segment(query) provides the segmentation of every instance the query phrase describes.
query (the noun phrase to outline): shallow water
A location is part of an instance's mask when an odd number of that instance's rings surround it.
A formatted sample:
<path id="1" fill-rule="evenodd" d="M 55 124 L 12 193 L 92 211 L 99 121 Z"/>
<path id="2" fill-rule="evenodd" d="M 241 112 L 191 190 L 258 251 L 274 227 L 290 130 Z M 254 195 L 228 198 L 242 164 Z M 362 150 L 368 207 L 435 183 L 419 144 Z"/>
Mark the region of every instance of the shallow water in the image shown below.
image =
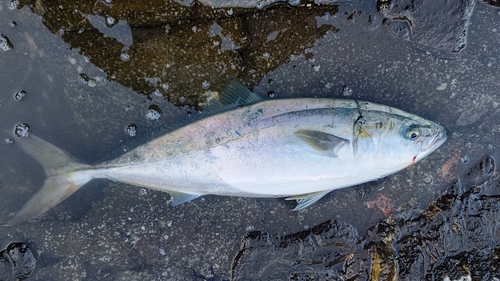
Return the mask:
<path id="1" fill-rule="evenodd" d="M 217 91 L 229 77 L 237 77 L 265 98 L 308 97 L 356 98 L 394 106 L 439 123 L 449 131 L 448 140 L 442 147 L 415 166 L 382 180 L 333 192 L 305 211 L 292 212 L 293 202 L 276 199 L 233 198 L 209 196 L 175 207 L 168 206 L 169 194 L 102 180 L 93 181 L 42 217 L 20 226 L 1 228 L 0 242 L 4 250 L 12 242 L 25 242 L 37 260 L 36 268 L 26 280 L 222 280 L 237 279 L 342 280 L 341 270 L 363 281 L 366 275 L 388 281 L 394 274 L 408 280 L 426 279 L 441 280 L 452 267 L 447 264 L 434 272 L 414 271 L 413 275 L 405 275 L 405 268 L 437 261 L 431 257 L 415 262 L 397 241 L 366 243 L 366 236 L 374 241 L 397 228 L 402 238 L 416 226 L 424 225 L 422 218 L 443 194 L 454 194 L 458 182 L 467 181 L 466 174 L 488 156 L 498 160 L 497 136 L 500 131 L 497 92 L 500 85 L 500 24 L 499 9 L 481 2 L 465 3 L 463 9 L 446 7 L 447 12 L 440 13 L 435 6 L 404 10 L 406 1 L 341 2 L 336 6 L 289 7 L 285 3 L 257 11 L 238 8 L 212 9 L 200 7 L 175 6 L 179 20 L 173 13 L 151 19 L 151 14 L 130 12 L 142 7 L 125 7 L 104 1 L 90 7 L 71 7 L 81 11 L 55 15 L 55 7 L 20 2 L 15 10 L 6 3 L 0 4 L 0 30 L 7 48 L 1 49 L 0 94 L 0 221 L 7 221 L 41 186 L 45 177 L 41 167 L 17 147 L 16 124 L 27 123 L 30 132 L 64 149 L 79 159 L 91 163 L 111 158 L 166 132 L 209 114 L 203 106 L 211 91 Z M 314 267 L 307 263 L 280 267 L 286 273 L 275 276 L 259 268 L 241 266 L 254 257 L 272 257 L 273 248 L 264 243 L 250 257 L 239 254 L 256 232 L 267 234 L 279 241 L 311 229 L 328 231 L 334 227 L 352 231 L 353 237 L 330 236 L 327 240 L 340 247 L 321 248 L 322 261 L 313 259 L 311 264 L 340 260 L 329 267 Z M 441 232 L 466 246 L 460 251 L 445 251 L 441 260 L 468 269 L 447 274 L 452 279 L 468 275 L 479 281 L 483 275 L 498 278 L 496 268 L 473 266 L 483 260 L 471 254 L 467 245 L 481 245 L 492 253 L 499 245 L 482 245 L 470 235 L 453 236 L 455 232 Z M 411 240 L 407 247 L 417 246 L 432 250 L 452 247 L 435 238 L 428 248 L 417 243 L 432 239 Z M 496 223 L 488 209 L 476 208 L 493 222 L 476 226 L 487 232 L 496 231 Z M 445 221 L 455 221 L 467 216 L 455 210 L 441 213 Z M 344 264 L 351 255 L 359 260 L 350 267 Z M 455 27 L 444 30 L 429 28 L 434 24 Z M 136 125 L 136 136 L 131 137 L 126 127 Z M 110 16 L 117 24 L 112 28 L 106 27 Z M 382 263 L 376 253 L 385 253 L 388 258 Z M 462 30 L 467 32 L 465 48 L 461 49 L 463 41 Z M 490 196 L 497 186 L 487 184 Z M 498 200 L 493 195 L 485 203 L 492 204 Z M 471 184 L 481 185 L 488 180 Z"/>

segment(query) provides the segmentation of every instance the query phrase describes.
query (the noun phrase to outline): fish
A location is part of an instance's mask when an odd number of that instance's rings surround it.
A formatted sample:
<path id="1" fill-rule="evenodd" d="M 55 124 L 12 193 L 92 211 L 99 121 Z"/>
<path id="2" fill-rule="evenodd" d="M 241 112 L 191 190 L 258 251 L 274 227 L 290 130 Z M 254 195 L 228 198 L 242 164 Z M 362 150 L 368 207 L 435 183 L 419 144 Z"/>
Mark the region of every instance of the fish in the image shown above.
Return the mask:
<path id="1" fill-rule="evenodd" d="M 359 100 L 323 98 L 297 98 L 264 100 L 236 80 L 230 80 L 220 92 L 217 101 L 213 102 L 216 113 L 174 130 L 148 142 L 112 160 L 90 165 L 77 160 L 61 149 L 31 134 L 17 142 L 21 148 L 43 166 L 47 177 L 41 189 L 8 221 L 7 225 L 16 225 L 38 217 L 58 204 L 93 179 L 102 178 L 146 188 L 168 192 L 171 196 L 170 205 L 176 206 L 204 195 L 214 195 L 265 198 L 283 198 L 297 201 L 295 212 L 308 207 L 333 190 L 352 186 L 382 178 L 397 172 L 416 163 L 434 151 L 446 141 L 446 131 L 442 126 L 413 114 L 388 106 Z"/>

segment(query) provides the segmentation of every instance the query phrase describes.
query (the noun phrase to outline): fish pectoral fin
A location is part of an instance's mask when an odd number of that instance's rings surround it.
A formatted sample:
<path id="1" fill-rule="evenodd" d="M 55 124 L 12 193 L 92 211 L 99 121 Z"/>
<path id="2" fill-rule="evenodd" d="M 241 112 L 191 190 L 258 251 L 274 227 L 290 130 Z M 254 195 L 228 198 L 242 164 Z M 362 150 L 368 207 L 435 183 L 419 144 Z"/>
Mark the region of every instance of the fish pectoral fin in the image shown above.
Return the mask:
<path id="1" fill-rule="evenodd" d="M 334 135 L 319 131 L 307 130 L 299 130 L 294 134 L 314 149 L 318 151 L 333 157 L 337 157 L 337 154 L 339 150 L 350 143 L 348 139 L 341 138 Z"/>
<path id="2" fill-rule="evenodd" d="M 195 199 L 201 196 L 202 195 L 196 194 L 192 194 L 179 192 L 173 191 L 168 191 L 168 192 L 171 196 L 172 197 L 171 206 L 176 206 L 181 204 Z"/>
<path id="3" fill-rule="evenodd" d="M 235 79 L 232 79 L 227 82 L 223 88 L 219 93 L 219 101 L 225 106 L 232 106 L 234 107 L 246 105 L 262 101 L 262 98 L 258 95 L 251 91 L 241 83 Z"/>
<path id="4" fill-rule="evenodd" d="M 293 211 L 297 211 L 308 207 L 313 204 L 319 200 L 324 196 L 332 190 L 325 190 L 327 191 L 322 191 L 311 193 L 299 195 L 292 196 L 285 199 L 286 200 L 295 200 L 299 203 L 298 204 L 293 210 Z"/>

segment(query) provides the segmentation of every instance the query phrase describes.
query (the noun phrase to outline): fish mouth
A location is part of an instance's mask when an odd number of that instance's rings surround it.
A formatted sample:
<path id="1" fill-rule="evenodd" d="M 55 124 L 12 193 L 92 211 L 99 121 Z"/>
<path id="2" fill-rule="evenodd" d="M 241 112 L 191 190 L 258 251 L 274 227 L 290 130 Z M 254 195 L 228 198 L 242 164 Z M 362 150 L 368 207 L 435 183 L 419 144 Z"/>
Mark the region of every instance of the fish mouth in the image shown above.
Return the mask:
<path id="1" fill-rule="evenodd" d="M 439 133 L 435 135 L 433 139 L 431 140 L 427 146 L 421 148 L 421 153 L 420 153 L 413 158 L 412 164 L 417 162 L 421 160 L 423 158 L 431 153 L 439 147 L 447 140 L 447 136 L 446 131 L 443 127 L 439 131 Z M 422 145 L 424 145 L 423 142 Z"/>
<path id="2" fill-rule="evenodd" d="M 435 135 L 433 139 L 430 141 L 429 145 L 424 148 L 422 148 L 422 152 L 427 152 L 429 153 L 433 151 L 443 144 L 447 139 L 446 129 L 442 128 L 439 133 Z"/>

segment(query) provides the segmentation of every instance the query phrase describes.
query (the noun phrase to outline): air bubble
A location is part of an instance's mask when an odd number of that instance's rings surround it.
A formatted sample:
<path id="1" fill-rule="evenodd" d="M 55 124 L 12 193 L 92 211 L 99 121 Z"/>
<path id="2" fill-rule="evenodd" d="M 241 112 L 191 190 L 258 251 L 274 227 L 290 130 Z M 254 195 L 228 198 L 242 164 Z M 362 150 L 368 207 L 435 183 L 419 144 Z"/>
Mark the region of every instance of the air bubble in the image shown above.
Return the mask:
<path id="1" fill-rule="evenodd" d="M 22 124 L 17 124 L 15 128 L 15 132 L 16 136 L 21 137 L 28 137 L 29 135 L 29 126 L 25 123 L 20 123 Z"/>
<path id="2" fill-rule="evenodd" d="M 229 16 L 233 15 L 233 9 L 232 8 L 230 9 L 226 12 L 228 16 L 229 14 Z"/>
<path id="3" fill-rule="evenodd" d="M 207 81 L 203 81 L 202 84 L 202 88 L 206 90 L 207 89 L 211 86 L 210 85 Z"/>
<path id="4" fill-rule="evenodd" d="M 95 87 L 97 84 L 95 80 L 93 79 L 89 79 L 87 83 L 88 86 L 91 87 Z"/>
<path id="5" fill-rule="evenodd" d="M 160 90 L 157 89 L 153 91 L 153 95 L 160 97 L 163 96 Z"/>
<path id="6" fill-rule="evenodd" d="M 148 111 L 146 115 L 146 118 L 149 120 L 157 120 L 161 117 L 161 113 L 162 113 L 159 107 L 155 105 L 151 105 L 150 107 L 149 105 Z"/>
<path id="7" fill-rule="evenodd" d="M 137 132 L 137 126 L 135 124 L 131 124 L 129 125 L 125 128 L 125 132 L 131 137 L 132 137 L 136 136 Z"/>
<path id="8" fill-rule="evenodd" d="M 17 22 L 15 21 L 13 21 L 10 23 L 11 27 L 16 27 L 17 26 Z"/>
<path id="9" fill-rule="evenodd" d="M 105 0 L 103 1 L 107 4 L 112 4 L 112 0 Z"/>
<path id="10" fill-rule="evenodd" d="M 15 100 L 20 101 L 24 99 L 26 95 L 26 92 L 24 90 L 20 90 L 22 91 L 18 91 L 15 95 L 15 97 L 14 95 Z"/>
<path id="11" fill-rule="evenodd" d="M 6 35 L 2 34 L 0 36 L 0 49 L 2 49 L 4 51 L 9 51 L 13 49 L 14 47 L 13 45 L 7 37 Z"/>
<path id="12" fill-rule="evenodd" d="M 5 142 L 8 144 L 13 144 L 14 141 L 12 139 L 8 138 L 4 140 L 6 141 Z"/>
<path id="13" fill-rule="evenodd" d="M 268 97 L 273 98 L 275 97 L 275 93 L 273 91 L 269 91 L 267 94 Z"/>
<path id="14" fill-rule="evenodd" d="M 184 96 L 180 96 L 179 98 L 179 102 L 183 103 L 186 102 L 186 98 Z"/>
<path id="15" fill-rule="evenodd" d="M 114 18 L 112 17 L 107 17 L 106 20 L 106 24 L 109 28 L 110 27 L 114 26 L 116 22 Z"/>
<path id="16" fill-rule="evenodd" d="M 266 52 L 263 54 L 264 59 L 268 60 L 270 58 L 270 54 Z"/>
<path id="17" fill-rule="evenodd" d="M 131 110 L 131 106 L 130 105 L 126 105 L 125 107 L 125 111 L 127 112 Z"/>
<path id="18" fill-rule="evenodd" d="M 300 5 L 301 1 L 299 0 L 290 0 L 288 1 L 290 6 L 296 6 Z"/>
<path id="19" fill-rule="evenodd" d="M 259 10 L 263 9 L 266 5 L 266 2 L 265 1 L 261 1 L 256 4 L 256 8 Z"/>
<path id="20" fill-rule="evenodd" d="M 343 86 L 342 91 L 343 96 L 351 96 L 353 93 L 353 89 L 349 87 L 345 86 Z"/>
<path id="21" fill-rule="evenodd" d="M 17 10 L 19 7 L 19 1 L 17 0 L 11 0 L 9 3 L 9 10 Z"/>
<path id="22" fill-rule="evenodd" d="M 124 52 L 125 53 L 121 53 L 120 58 L 122 61 L 126 62 L 130 60 L 130 56 L 129 54 Z"/>
<path id="23" fill-rule="evenodd" d="M 168 23 L 167 25 L 165 25 L 164 29 L 166 34 L 170 34 L 171 30 L 171 27 Z"/>
<path id="24" fill-rule="evenodd" d="M 89 77 L 85 74 L 82 73 L 82 75 L 81 73 L 78 79 L 78 81 L 82 83 L 87 84 L 89 80 Z"/>
<path id="25" fill-rule="evenodd" d="M 139 190 L 139 194 L 145 196 L 143 195 L 147 195 L 147 190 L 144 188 L 143 188 Z"/>
<path id="26" fill-rule="evenodd" d="M 166 84 L 166 83 L 162 85 L 162 89 L 166 92 L 168 92 L 169 88 L 169 84 Z"/>
<path id="27" fill-rule="evenodd" d="M 103 261 L 107 263 L 111 261 L 111 258 L 108 256 L 104 256 L 103 259 Z"/>

